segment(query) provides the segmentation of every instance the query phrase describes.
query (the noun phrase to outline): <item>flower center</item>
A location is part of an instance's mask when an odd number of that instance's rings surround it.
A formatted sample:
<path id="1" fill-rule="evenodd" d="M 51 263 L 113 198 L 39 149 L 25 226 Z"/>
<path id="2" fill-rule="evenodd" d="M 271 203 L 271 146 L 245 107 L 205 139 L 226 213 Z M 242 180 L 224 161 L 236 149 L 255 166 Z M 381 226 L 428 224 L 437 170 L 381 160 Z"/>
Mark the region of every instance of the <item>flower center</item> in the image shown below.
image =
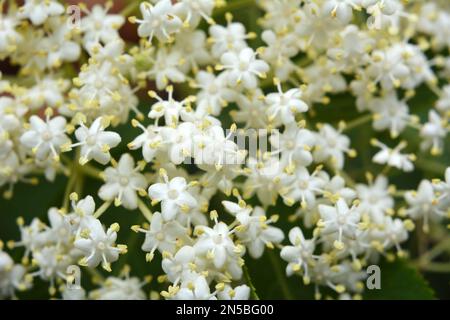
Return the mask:
<path id="1" fill-rule="evenodd" d="M 161 232 L 160 232 L 156 235 L 156 239 L 159 241 L 165 240 L 164 239 L 164 234 Z"/>
<path id="2" fill-rule="evenodd" d="M 378 198 L 374 195 L 371 195 L 368 200 L 370 200 L 368 201 L 372 204 L 376 204 L 378 202 Z"/>
<path id="3" fill-rule="evenodd" d="M 128 177 L 124 176 L 121 176 L 119 180 L 121 185 L 123 186 L 127 186 L 129 184 L 129 180 Z"/>
<path id="4" fill-rule="evenodd" d="M 47 131 L 44 131 L 41 135 L 42 140 L 46 141 L 50 141 L 53 137 L 53 136 L 50 130 L 45 130 Z"/>
<path id="5" fill-rule="evenodd" d="M 173 189 L 172 189 L 168 191 L 168 194 L 169 198 L 173 200 L 178 198 L 179 194 L 177 190 Z"/>
<path id="6" fill-rule="evenodd" d="M 216 85 L 214 84 L 213 84 L 209 86 L 209 92 L 212 94 L 216 94 L 218 91 L 218 89 Z"/>
<path id="7" fill-rule="evenodd" d="M 100 250 L 105 250 L 106 246 L 104 242 L 100 242 L 97 244 L 97 248 Z"/>
<path id="8" fill-rule="evenodd" d="M 87 145 L 91 146 L 95 145 L 96 141 L 96 140 L 95 136 L 91 135 L 87 137 L 86 142 Z"/>
<path id="9" fill-rule="evenodd" d="M 159 19 L 155 19 L 152 24 L 153 28 L 156 28 L 160 26 L 161 24 L 160 20 Z"/>
<path id="10" fill-rule="evenodd" d="M 309 184 L 308 181 L 304 180 L 303 180 L 299 182 L 299 187 L 302 189 L 307 189 Z"/>
<path id="11" fill-rule="evenodd" d="M 221 244 L 223 239 L 222 235 L 218 234 L 219 235 L 215 235 L 213 239 L 213 240 L 215 244 Z"/>
<path id="12" fill-rule="evenodd" d="M 95 87 L 98 89 L 102 88 L 104 86 L 104 82 L 100 79 L 97 79 L 96 83 L 95 81 Z"/>
<path id="13" fill-rule="evenodd" d="M 337 143 L 338 142 L 334 139 L 329 139 L 328 142 L 329 146 L 333 148 L 336 147 Z"/>
<path id="14" fill-rule="evenodd" d="M 342 215 L 337 218 L 339 219 L 337 219 L 339 224 L 344 225 L 346 222 L 346 217 Z"/>
<path id="15" fill-rule="evenodd" d="M 240 71 L 246 71 L 248 68 L 248 63 L 243 61 L 242 60 L 239 64 L 239 67 Z"/>

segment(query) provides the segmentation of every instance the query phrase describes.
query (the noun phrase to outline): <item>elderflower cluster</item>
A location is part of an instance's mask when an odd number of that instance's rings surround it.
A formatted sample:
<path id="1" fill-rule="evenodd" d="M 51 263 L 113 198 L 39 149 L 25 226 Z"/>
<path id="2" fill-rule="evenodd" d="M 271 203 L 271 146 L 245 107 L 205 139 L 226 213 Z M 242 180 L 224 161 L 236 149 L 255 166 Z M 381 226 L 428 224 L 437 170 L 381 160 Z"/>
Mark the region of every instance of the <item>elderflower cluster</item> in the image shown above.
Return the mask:
<path id="1" fill-rule="evenodd" d="M 61 206 L 48 208 L 47 219 L 41 218 L 46 212 L 30 212 L 33 218 L 15 217 L 20 233 L 19 239 L 0 242 L 0 298 L 16 298 L 22 291 L 34 289 L 36 277 L 47 283 L 50 295 L 68 299 L 247 299 L 257 297 L 246 261 L 263 258 L 270 249 L 285 268 L 285 277 L 297 276 L 315 288 L 315 298 L 320 299 L 325 286 L 335 292 L 334 298 L 360 298 L 364 291 L 365 267 L 382 259 L 407 258 L 410 253 L 401 246 L 416 231 L 429 233 L 450 218 L 450 170 L 445 148 L 448 141 L 450 110 L 450 6 L 446 1 L 356 0 L 259 0 L 255 2 L 262 15 L 257 22 L 262 31 L 250 30 L 229 12 L 231 1 L 203 0 L 157 0 L 131 3 L 125 10 L 135 14 L 129 17 L 112 11 L 113 2 L 90 7 L 80 4 L 81 20 L 74 26 L 61 2 L 25 0 L 23 5 L 6 5 L 0 0 L 0 62 L 9 68 L 0 73 L 0 187 L 5 198 L 21 202 L 15 185 L 55 183 L 58 177 L 66 177 Z M 159 273 L 140 278 L 120 262 L 129 256 L 137 257 L 142 264 L 158 264 Z M 76 264 L 98 289 L 72 288 L 75 277 L 66 271 Z M 131 230 L 126 230 L 115 223 L 105 226 L 104 217 L 115 219 L 113 206 L 131 221 L 141 214 L 143 223 L 129 223 Z M 118 31 L 128 22 L 137 29 L 138 42 Z M 420 176 L 418 169 L 425 173 L 419 186 L 402 184 L 401 177 Z M 21 260 L 15 263 L 5 249 L 24 252 Z M 136 232 L 139 245 L 125 243 L 129 232 Z M 84 184 L 94 191 L 83 193 Z M 420 94 L 434 98 L 420 100 Z M 105 278 L 99 268 L 111 274 Z"/>

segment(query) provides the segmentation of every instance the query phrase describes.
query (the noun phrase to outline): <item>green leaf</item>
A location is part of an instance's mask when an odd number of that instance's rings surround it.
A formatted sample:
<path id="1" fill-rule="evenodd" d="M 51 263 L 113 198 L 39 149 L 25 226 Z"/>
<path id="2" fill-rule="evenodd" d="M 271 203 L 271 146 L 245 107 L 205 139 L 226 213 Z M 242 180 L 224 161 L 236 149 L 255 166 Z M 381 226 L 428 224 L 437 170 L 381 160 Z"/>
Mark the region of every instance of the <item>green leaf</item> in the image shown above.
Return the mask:
<path id="1" fill-rule="evenodd" d="M 381 289 L 366 290 L 363 296 L 365 299 L 380 300 L 380 299 L 387 300 L 430 300 L 435 298 L 434 291 L 429 286 L 427 282 L 418 271 L 404 260 L 397 259 L 396 261 L 392 262 L 383 261 L 380 265 L 381 275 Z"/>
<path id="2" fill-rule="evenodd" d="M 9 199 L 0 198 L 0 213 L 2 216 L 0 226 L 0 239 L 5 241 L 14 239 L 18 241 L 19 233 L 19 229 L 16 224 L 16 220 L 19 216 L 23 216 L 27 225 L 34 217 L 38 217 L 47 222 L 47 213 L 49 208 L 53 206 L 61 207 L 62 199 L 67 178 L 63 176 L 58 176 L 54 182 L 47 182 L 44 177 L 40 177 L 39 185 L 35 185 L 20 183 L 14 186 L 13 198 Z"/>

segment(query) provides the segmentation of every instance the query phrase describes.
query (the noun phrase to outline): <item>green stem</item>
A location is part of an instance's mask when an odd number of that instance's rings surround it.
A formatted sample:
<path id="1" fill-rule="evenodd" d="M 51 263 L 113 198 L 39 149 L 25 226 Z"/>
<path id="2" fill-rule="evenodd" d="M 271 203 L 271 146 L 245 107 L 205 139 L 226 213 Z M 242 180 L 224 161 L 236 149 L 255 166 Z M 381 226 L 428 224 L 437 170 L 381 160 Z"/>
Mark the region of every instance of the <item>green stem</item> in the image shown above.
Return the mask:
<path id="1" fill-rule="evenodd" d="M 98 219 L 110 206 L 112 203 L 112 201 L 106 201 L 108 202 L 104 202 L 97 210 L 94 214 L 93 216 Z"/>
<path id="2" fill-rule="evenodd" d="M 138 198 L 138 207 L 140 211 L 146 219 L 150 222 L 151 222 L 152 218 L 152 213 L 151 211 L 145 204 L 142 200 Z"/>
<path id="3" fill-rule="evenodd" d="M 425 171 L 430 172 L 431 172 L 440 176 L 444 175 L 445 169 L 446 171 L 446 167 L 444 164 L 431 160 L 421 159 L 423 158 L 417 157 L 419 158 L 415 161 L 415 165 L 419 168 Z"/>
<path id="4" fill-rule="evenodd" d="M 286 299 L 291 300 L 295 299 L 294 298 L 289 289 L 289 288 L 286 277 L 279 262 L 279 261 L 272 250 L 269 250 L 268 253 L 269 258 L 273 267 L 277 281 L 280 285 L 284 295 Z"/>
<path id="5" fill-rule="evenodd" d="M 85 179 L 83 175 L 79 175 L 75 185 L 75 191 L 81 198 L 82 196 L 83 188 Z"/>
<path id="6" fill-rule="evenodd" d="M 82 166 L 81 165 L 77 165 L 77 170 L 83 174 L 90 177 L 98 180 L 102 180 L 101 175 L 101 171 L 94 167 L 94 166 L 87 164 L 86 164 Z"/>
<path id="7" fill-rule="evenodd" d="M 227 1 L 227 4 L 223 7 L 217 9 L 213 12 L 213 16 L 215 16 L 215 17 L 224 15 L 226 12 L 235 11 L 243 8 L 249 6 L 255 5 L 257 1 L 253 0 L 236 0 L 234 1 Z"/>
<path id="8" fill-rule="evenodd" d="M 70 172 L 70 176 L 65 189 L 63 201 L 63 207 L 67 212 L 69 208 L 70 194 L 72 191 L 77 179 L 77 166 L 76 162 L 72 162 L 72 161 L 68 159 L 67 161 L 71 164 Z M 75 154 L 75 158 L 76 160 L 79 156 L 79 150 L 77 150 Z"/>
<path id="9" fill-rule="evenodd" d="M 445 251 L 450 250 L 450 237 L 444 239 L 433 247 L 432 249 L 424 253 L 418 260 L 419 265 L 427 267 L 426 266 L 427 264 L 435 258 Z"/>
<path id="10" fill-rule="evenodd" d="M 372 114 L 368 114 L 363 116 L 362 116 L 355 119 L 346 123 L 346 125 L 343 131 L 344 132 L 346 132 L 364 124 L 371 121 L 373 119 L 373 115 Z"/>
<path id="11" fill-rule="evenodd" d="M 94 268 L 88 268 L 90 267 L 83 269 L 87 271 L 91 276 L 94 283 L 100 281 L 100 283 L 104 282 L 105 280 L 103 276 L 98 270 Z"/>
<path id="12" fill-rule="evenodd" d="M 450 272 L 450 263 L 429 263 L 429 264 L 422 266 L 420 266 L 421 270 L 429 272 L 442 273 L 446 273 Z"/>
<path id="13" fill-rule="evenodd" d="M 253 283 L 252 281 L 246 265 L 244 265 L 243 268 L 243 272 L 244 278 L 245 278 L 247 283 L 250 288 L 251 292 L 251 297 L 255 300 L 260 300 Z"/>
<path id="14" fill-rule="evenodd" d="M 139 8 L 140 2 L 141 1 L 138 1 L 132 0 L 125 8 L 121 10 L 120 15 L 127 17 L 137 9 Z"/>

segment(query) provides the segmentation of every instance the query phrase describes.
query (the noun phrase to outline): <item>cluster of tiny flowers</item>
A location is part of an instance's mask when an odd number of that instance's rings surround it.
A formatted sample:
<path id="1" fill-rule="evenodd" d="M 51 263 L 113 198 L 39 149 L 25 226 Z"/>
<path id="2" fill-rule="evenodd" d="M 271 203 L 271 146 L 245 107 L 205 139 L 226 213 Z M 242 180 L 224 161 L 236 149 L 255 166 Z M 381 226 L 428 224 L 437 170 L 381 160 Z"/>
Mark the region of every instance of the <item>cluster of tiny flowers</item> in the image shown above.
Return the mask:
<path id="1" fill-rule="evenodd" d="M 49 284 L 49 293 L 65 299 L 247 299 L 256 297 L 245 260 L 261 258 L 267 250 L 273 250 L 284 266 L 286 277 L 295 276 L 314 286 L 317 300 L 325 286 L 335 292 L 334 298 L 361 298 L 367 274 L 363 268 L 382 259 L 409 256 L 401 247 L 418 224 L 428 233 L 433 224 L 444 223 L 450 216 L 450 168 L 439 174 L 446 179 L 422 180 L 415 191 L 400 191 L 389 179 L 390 172 L 408 176 L 417 168 L 420 157 L 442 155 L 450 126 L 450 6 L 447 1 L 355 0 L 259 0 L 255 2 L 264 15 L 257 21 L 262 29 L 259 35 L 235 20 L 223 0 L 156 0 L 136 4 L 133 17 L 112 13 L 112 2 L 90 8 L 80 5 L 81 17 L 78 25 L 72 23 L 63 5 L 53 0 L 25 0 L 23 5 L 6 6 L 0 1 L 0 61 L 18 67 L 17 78 L 0 74 L 0 187 L 5 198 L 13 199 L 16 183 L 38 184 L 41 177 L 51 183 L 59 176 L 68 177 L 62 206 L 49 208 L 45 222 L 40 212 L 30 221 L 16 216 L 21 239 L 0 242 L 0 298 L 16 298 L 20 291 L 31 290 L 37 277 Z M 117 243 L 122 232 L 117 222 L 105 227 L 101 219 L 112 206 L 144 216 L 145 223 L 130 227 L 137 235 L 141 250 Z M 370 155 L 364 181 L 353 180 L 347 161 L 359 157 L 349 132 L 365 124 L 382 134 L 370 135 L 363 144 Z M 144 290 L 154 275 L 138 279 L 127 266 L 117 273 L 114 265 L 124 255 L 139 255 L 143 263 L 159 263 L 162 274 L 156 278 L 163 291 Z M 77 279 L 66 271 L 77 264 L 99 289 L 88 291 L 68 285 Z M 420 87 L 436 96 L 436 104 L 425 106 L 425 116 L 410 106 Z M 333 105 L 334 99 L 345 93 L 351 96 L 359 116 L 347 121 L 345 105 Z M 79 175 L 102 181 L 96 193 L 82 196 Z M 137 28 L 139 44 L 129 44 L 118 32 L 127 21 Z M 342 116 L 339 122 L 322 121 L 316 114 L 320 108 L 339 108 Z M 267 141 L 267 148 L 243 146 L 238 142 L 250 138 Z M 14 262 L 7 250 L 24 250 L 22 261 Z M 415 150 L 411 145 L 409 130 L 419 142 Z M 96 267 L 118 275 L 104 278 Z M 284 231 L 277 221 L 289 221 L 290 228 Z M 263 46 L 254 49 L 255 40 L 260 40 Z"/>

